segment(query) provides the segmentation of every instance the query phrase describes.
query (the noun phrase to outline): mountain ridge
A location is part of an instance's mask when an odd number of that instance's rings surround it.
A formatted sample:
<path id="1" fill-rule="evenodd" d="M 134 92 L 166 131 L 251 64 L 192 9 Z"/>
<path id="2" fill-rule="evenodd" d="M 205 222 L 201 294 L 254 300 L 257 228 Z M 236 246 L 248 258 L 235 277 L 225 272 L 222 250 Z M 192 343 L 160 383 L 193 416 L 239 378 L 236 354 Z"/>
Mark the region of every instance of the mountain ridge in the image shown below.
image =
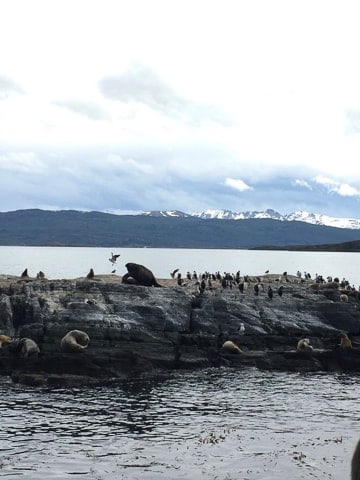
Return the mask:
<path id="1" fill-rule="evenodd" d="M 298 221 L 288 222 L 266 218 L 253 218 L 241 220 L 204 219 L 192 216 L 119 215 L 95 211 L 87 212 L 72 210 L 53 211 L 36 209 L 0 212 L 0 245 L 37 246 L 79 246 L 139 248 L 143 247 L 158 248 L 248 249 L 271 246 L 270 248 L 334 244 L 360 240 L 359 230 L 317 225 Z"/>
<path id="2" fill-rule="evenodd" d="M 282 221 L 299 221 L 316 225 L 330 226 L 340 228 L 360 229 L 360 219 L 336 217 L 299 210 L 288 214 L 282 214 L 272 209 L 268 209 L 264 211 L 254 211 L 234 212 L 230 210 L 211 210 L 209 209 L 204 212 L 186 213 L 176 210 L 151 211 L 141 213 L 141 215 L 151 216 L 174 217 L 187 217 L 192 216 L 204 219 L 240 220 L 253 219 L 270 219 Z"/>

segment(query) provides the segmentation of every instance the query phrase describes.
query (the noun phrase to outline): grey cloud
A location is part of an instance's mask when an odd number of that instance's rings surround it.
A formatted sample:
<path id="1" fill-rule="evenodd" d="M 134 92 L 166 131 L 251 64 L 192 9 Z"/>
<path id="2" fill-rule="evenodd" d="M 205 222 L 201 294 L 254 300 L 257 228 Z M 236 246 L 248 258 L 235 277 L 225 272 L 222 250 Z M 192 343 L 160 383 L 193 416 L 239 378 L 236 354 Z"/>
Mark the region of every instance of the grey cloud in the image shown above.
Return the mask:
<path id="1" fill-rule="evenodd" d="M 92 120 L 109 120 L 110 118 L 106 111 L 101 108 L 93 102 L 80 101 L 76 100 L 66 100 L 62 101 L 55 101 L 51 103 L 58 106 L 69 110 L 78 114 L 83 115 Z"/>
<path id="2" fill-rule="evenodd" d="M 23 89 L 14 81 L 9 77 L 5 76 L 0 76 L 0 100 L 2 100 L 7 98 L 13 94 L 23 94 L 25 93 Z"/>
<path id="3" fill-rule="evenodd" d="M 108 76 L 101 79 L 99 83 L 99 88 L 104 97 L 113 100 L 121 101 L 125 103 L 138 102 L 146 105 L 154 110 L 166 115 L 183 121 L 187 123 L 203 124 L 213 122 L 226 126 L 232 126 L 234 123 L 226 113 L 210 105 L 193 101 L 185 98 L 178 94 L 173 88 L 160 78 L 158 74 L 150 68 L 137 64 L 131 67 L 122 76 Z"/>

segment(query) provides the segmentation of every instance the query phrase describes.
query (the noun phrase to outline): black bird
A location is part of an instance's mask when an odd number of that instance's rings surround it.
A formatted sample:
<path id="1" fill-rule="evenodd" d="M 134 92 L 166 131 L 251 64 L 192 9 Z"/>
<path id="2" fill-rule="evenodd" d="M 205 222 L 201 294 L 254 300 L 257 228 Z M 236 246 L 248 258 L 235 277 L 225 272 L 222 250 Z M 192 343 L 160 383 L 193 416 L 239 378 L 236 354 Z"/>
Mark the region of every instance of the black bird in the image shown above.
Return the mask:
<path id="1" fill-rule="evenodd" d="M 283 286 L 281 285 L 278 289 L 277 291 L 279 296 L 281 297 L 283 293 Z"/>
<path id="2" fill-rule="evenodd" d="M 205 279 L 202 279 L 200 285 L 200 291 L 203 292 L 204 292 L 206 288 L 206 284 Z"/>
<path id="3" fill-rule="evenodd" d="M 113 274 L 116 272 L 116 269 L 115 269 L 110 272 Z"/>
<path id="4" fill-rule="evenodd" d="M 269 272 L 269 270 L 267 270 L 266 269 L 265 274 L 268 274 Z"/>
<path id="5" fill-rule="evenodd" d="M 244 291 L 244 283 L 242 282 L 240 283 L 239 284 L 239 290 L 242 294 Z"/>
<path id="6" fill-rule="evenodd" d="M 170 274 L 172 278 L 175 278 L 175 274 L 180 270 L 178 268 L 176 269 L 172 272 Z"/>
<path id="7" fill-rule="evenodd" d="M 254 294 L 257 296 L 259 293 L 259 288 L 258 284 L 255 284 L 254 287 Z"/>
<path id="8" fill-rule="evenodd" d="M 109 261 L 114 265 L 117 259 L 120 255 L 121 254 L 113 254 L 113 252 L 111 252 L 111 258 L 109 258 Z"/>
<path id="9" fill-rule="evenodd" d="M 268 296 L 271 301 L 273 297 L 273 291 L 270 285 L 268 288 Z"/>
<path id="10" fill-rule="evenodd" d="M 92 267 L 87 275 L 88 280 L 89 279 L 93 279 L 94 277 L 94 269 L 93 271 Z"/>

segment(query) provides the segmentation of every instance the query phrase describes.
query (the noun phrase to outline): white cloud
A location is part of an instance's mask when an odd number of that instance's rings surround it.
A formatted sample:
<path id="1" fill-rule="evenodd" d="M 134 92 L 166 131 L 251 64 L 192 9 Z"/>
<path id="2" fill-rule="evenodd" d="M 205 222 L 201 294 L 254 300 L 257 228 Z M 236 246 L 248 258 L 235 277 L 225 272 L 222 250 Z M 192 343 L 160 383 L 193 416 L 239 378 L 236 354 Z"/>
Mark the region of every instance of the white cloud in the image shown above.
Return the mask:
<path id="1" fill-rule="evenodd" d="M 225 185 L 226 185 L 237 190 L 241 192 L 248 190 L 253 190 L 253 188 L 248 185 L 242 180 L 240 179 L 226 178 L 225 181 Z"/>
<path id="2" fill-rule="evenodd" d="M 281 197 L 280 187 L 294 188 L 297 201 L 310 202 L 314 199 L 331 214 L 333 206 L 324 192 L 337 193 L 337 201 L 347 202 L 343 208 L 358 210 L 360 185 L 360 89 L 360 63 L 355 61 L 360 37 L 357 2 L 265 0 L 248 1 L 242 0 L 171 0 L 138 0 L 120 2 L 116 0 L 31 0 L 3 0 L 5 14 L 0 16 L 1 69 L 0 82 L 0 169 L 8 175 L 1 180 L 10 188 L 4 199 L 9 202 L 24 198 L 28 207 L 40 205 L 39 192 L 30 187 L 42 181 L 44 192 L 52 195 L 56 184 L 62 182 L 54 200 L 41 199 L 41 205 L 68 203 L 94 208 L 95 192 L 99 208 L 121 209 L 118 203 L 127 203 L 126 208 L 133 209 L 143 203 L 146 210 L 154 200 L 161 209 L 190 204 L 192 210 L 205 209 L 210 201 L 213 207 L 233 209 L 240 192 L 246 192 L 246 200 L 270 207 Z M 25 157 L 32 151 L 34 158 Z"/>
<path id="3" fill-rule="evenodd" d="M 307 188 L 307 189 L 312 190 L 312 188 L 310 184 L 307 181 L 299 179 L 297 179 L 291 183 L 295 186 L 297 186 Z"/>
<path id="4" fill-rule="evenodd" d="M 52 101 L 53 104 L 67 109 L 78 114 L 83 115 L 88 118 L 92 120 L 110 120 L 109 114 L 103 109 L 93 102 L 88 101 L 72 100 L 66 100 L 60 101 Z"/>
<path id="5" fill-rule="evenodd" d="M 319 184 L 324 186 L 330 193 L 335 193 L 341 196 L 350 197 L 356 196 L 360 196 L 360 190 L 346 183 L 341 183 L 333 179 L 327 177 L 321 176 L 317 176 L 314 181 Z"/>
<path id="6" fill-rule="evenodd" d="M 24 91 L 14 80 L 7 76 L 0 75 L 0 100 L 3 100 L 8 98 L 13 95 L 17 95 L 26 93 Z"/>

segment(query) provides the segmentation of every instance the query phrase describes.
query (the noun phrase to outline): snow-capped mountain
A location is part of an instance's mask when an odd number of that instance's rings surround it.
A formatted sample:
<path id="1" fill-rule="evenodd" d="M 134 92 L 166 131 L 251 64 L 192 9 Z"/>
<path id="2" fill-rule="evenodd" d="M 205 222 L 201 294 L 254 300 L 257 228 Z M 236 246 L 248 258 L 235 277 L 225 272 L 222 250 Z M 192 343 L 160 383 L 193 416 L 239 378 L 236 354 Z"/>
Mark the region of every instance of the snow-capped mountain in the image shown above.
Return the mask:
<path id="1" fill-rule="evenodd" d="M 245 219 L 272 219 L 282 221 L 299 221 L 319 225 L 331 226 L 333 227 L 351 229 L 360 229 L 360 219 L 345 218 L 331 217 L 327 215 L 317 214 L 304 211 L 298 211 L 283 215 L 272 209 L 268 209 L 264 211 L 256 211 L 234 212 L 227 210 L 207 210 L 204 212 L 190 214 L 175 210 L 167 211 L 153 211 L 141 213 L 143 215 L 149 216 L 180 217 L 190 217 L 192 216 L 204 219 L 244 220 Z"/>
<path id="2" fill-rule="evenodd" d="M 144 216 L 161 217 L 191 217 L 192 215 L 180 211 L 174 210 L 171 210 L 167 211 L 151 211 L 143 212 L 140 214 Z"/>

